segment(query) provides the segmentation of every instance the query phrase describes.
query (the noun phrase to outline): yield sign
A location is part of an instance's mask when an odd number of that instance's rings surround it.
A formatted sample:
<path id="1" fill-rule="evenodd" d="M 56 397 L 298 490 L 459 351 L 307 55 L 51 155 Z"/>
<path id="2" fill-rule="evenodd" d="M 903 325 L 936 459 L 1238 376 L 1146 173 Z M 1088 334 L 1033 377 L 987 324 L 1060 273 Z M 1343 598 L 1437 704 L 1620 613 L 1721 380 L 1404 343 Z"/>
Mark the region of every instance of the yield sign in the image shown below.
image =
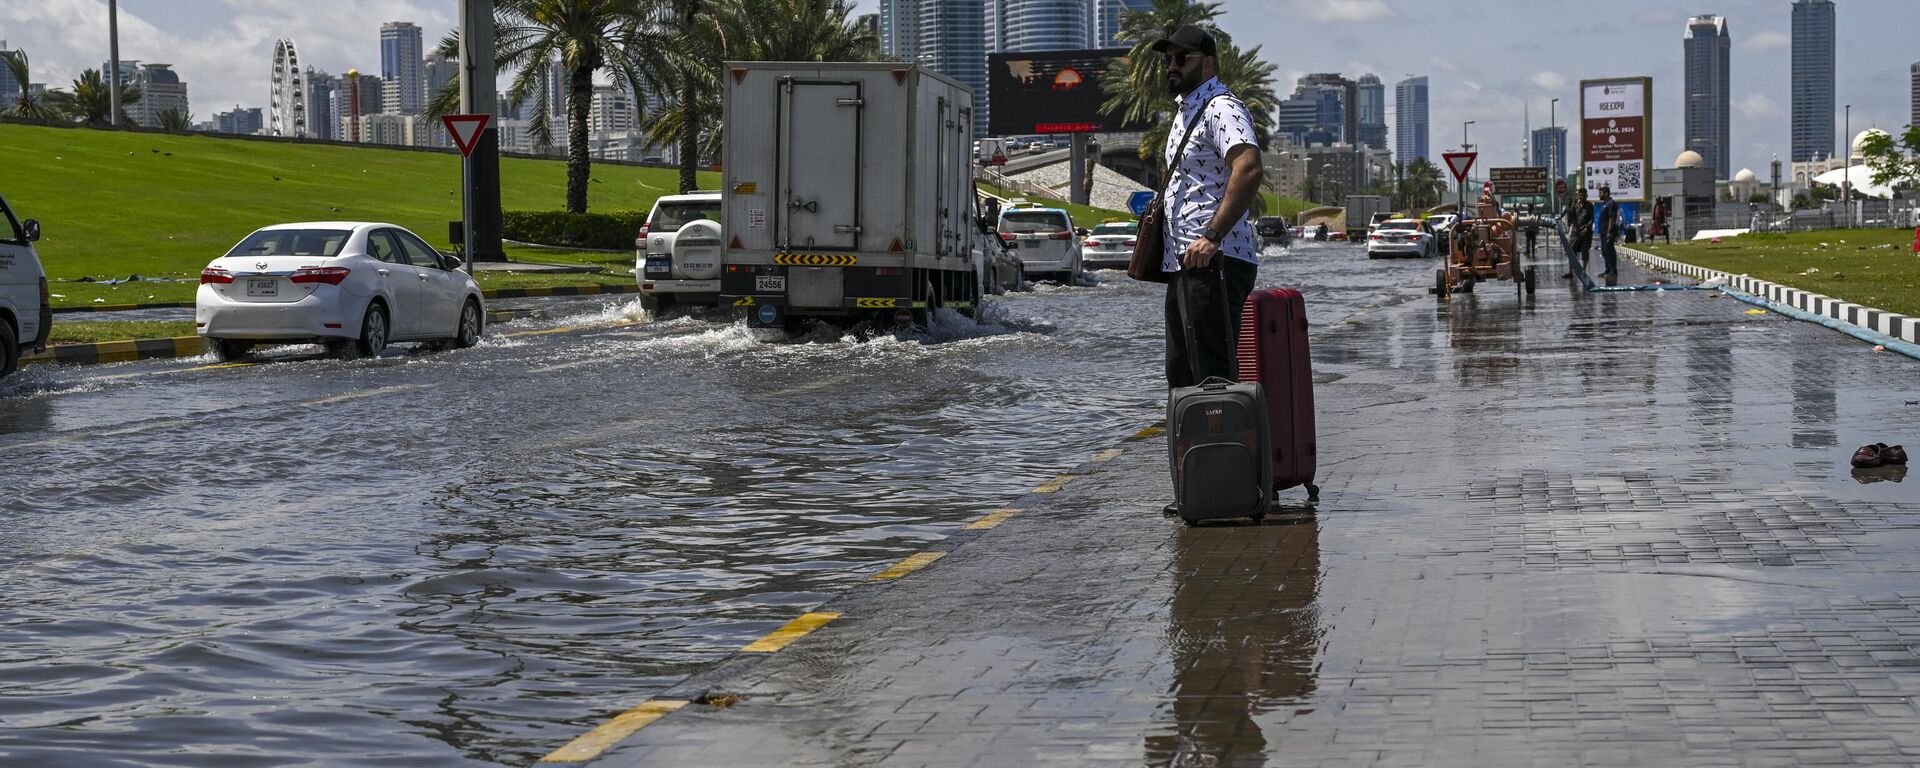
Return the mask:
<path id="1" fill-rule="evenodd" d="M 491 115 L 483 114 L 442 115 L 443 124 L 457 147 L 464 157 L 469 157 L 477 143 L 477 138 L 489 122 Z"/>
<path id="2" fill-rule="evenodd" d="M 1477 152 L 1454 152 L 1442 154 L 1444 159 L 1457 182 L 1463 182 L 1468 172 L 1477 157 Z"/>

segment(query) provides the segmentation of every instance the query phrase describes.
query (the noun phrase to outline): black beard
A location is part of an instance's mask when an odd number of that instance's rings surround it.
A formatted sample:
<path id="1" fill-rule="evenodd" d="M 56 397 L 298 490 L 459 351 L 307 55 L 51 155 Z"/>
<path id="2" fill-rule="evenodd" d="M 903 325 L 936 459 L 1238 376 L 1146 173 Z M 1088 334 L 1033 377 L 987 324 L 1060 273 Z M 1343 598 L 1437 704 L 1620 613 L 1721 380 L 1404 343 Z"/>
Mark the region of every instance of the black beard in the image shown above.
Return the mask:
<path id="1" fill-rule="evenodd" d="M 1192 90 L 1199 84 L 1192 81 L 1192 77 L 1183 72 L 1167 76 L 1167 85 L 1169 93 L 1176 96 L 1184 95 Z"/>

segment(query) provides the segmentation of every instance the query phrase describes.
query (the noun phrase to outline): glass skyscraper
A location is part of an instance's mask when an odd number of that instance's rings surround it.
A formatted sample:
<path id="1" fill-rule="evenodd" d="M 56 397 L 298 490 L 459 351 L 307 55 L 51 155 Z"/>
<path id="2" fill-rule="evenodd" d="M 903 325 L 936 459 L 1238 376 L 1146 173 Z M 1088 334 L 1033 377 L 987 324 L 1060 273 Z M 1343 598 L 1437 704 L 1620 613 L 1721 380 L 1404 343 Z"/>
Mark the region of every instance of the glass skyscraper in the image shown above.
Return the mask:
<path id="1" fill-rule="evenodd" d="M 879 0 L 880 32 L 878 40 L 881 54 L 887 58 L 906 61 L 911 61 L 917 58 L 920 40 L 919 8 L 922 0 Z"/>
<path id="2" fill-rule="evenodd" d="M 918 61 L 935 71 L 952 78 L 973 89 L 975 95 L 974 136 L 986 136 L 986 46 L 984 42 L 984 22 L 985 0 L 920 0 L 918 8 L 919 38 Z"/>
<path id="3" fill-rule="evenodd" d="M 1791 76 L 1792 162 L 1835 157 L 1835 6 L 1832 0 L 1795 0 L 1792 9 Z"/>
<path id="4" fill-rule="evenodd" d="M 1098 0 L 1098 24 L 1095 34 L 1094 47 L 1110 47 L 1130 45 L 1132 41 L 1123 41 L 1118 38 L 1124 13 L 1129 11 L 1144 12 L 1152 9 L 1152 0 Z"/>
<path id="5" fill-rule="evenodd" d="M 1427 76 L 1419 76 L 1400 81 L 1396 86 L 1395 155 L 1399 162 L 1410 163 L 1417 158 L 1431 159 L 1429 152 L 1429 85 Z"/>
<path id="6" fill-rule="evenodd" d="M 381 78 L 390 84 L 383 92 L 382 110 L 389 113 L 404 114 L 417 114 L 421 111 L 425 85 L 421 28 L 409 22 L 389 22 L 381 26 Z"/>
<path id="7" fill-rule="evenodd" d="M 1387 149 L 1387 130 L 1385 118 L 1385 93 L 1384 84 L 1378 76 L 1368 72 L 1357 80 L 1359 142 L 1374 149 Z"/>
<path id="8" fill-rule="evenodd" d="M 1547 127 L 1532 130 L 1530 141 L 1530 166 L 1547 168 L 1554 179 L 1564 178 L 1567 173 L 1567 159 L 1566 155 L 1567 135 L 1567 127 Z"/>
<path id="9" fill-rule="evenodd" d="M 1717 179 L 1730 179 L 1730 37 L 1725 17 L 1703 15 L 1690 18 L 1683 43 L 1685 75 L 1685 147 L 1700 154 Z"/>

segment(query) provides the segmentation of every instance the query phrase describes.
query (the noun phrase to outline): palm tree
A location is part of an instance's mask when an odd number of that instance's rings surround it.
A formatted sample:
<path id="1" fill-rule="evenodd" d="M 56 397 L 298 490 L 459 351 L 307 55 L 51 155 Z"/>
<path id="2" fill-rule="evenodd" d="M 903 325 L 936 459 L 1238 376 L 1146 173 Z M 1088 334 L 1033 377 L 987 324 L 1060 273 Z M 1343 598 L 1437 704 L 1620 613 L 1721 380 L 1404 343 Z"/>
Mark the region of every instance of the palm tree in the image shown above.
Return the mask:
<path id="1" fill-rule="evenodd" d="M 515 73 L 506 95 L 512 104 L 534 99 L 538 109 L 528 128 L 538 143 L 552 144 L 551 121 L 547 107 L 551 99 L 564 97 L 567 117 L 567 212 L 586 212 L 590 169 L 588 130 L 595 74 L 604 71 L 616 87 L 638 94 L 650 84 L 643 44 L 659 45 L 665 41 L 634 33 L 656 5 L 658 0 L 495 0 L 495 67 Z M 458 108 L 458 77 L 434 98 L 427 111 L 431 115 L 448 114 Z M 550 94 L 546 84 L 552 64 L 557 61 L 566 74 L 565 94 Z M 459 57 L 458 34 L 445 37 L 437 50 L 442 56 Z"/>
<path id="2" fill-rule="evenodd" d="M 98 69 L 86 69 L 80 78 L 73 81 L 72 92 L 56 90 L 48 92 L 44 98 L 47 107 L 58 116 L 90 125 L 108 125 L 111 121 L 111 103 L 109 87 Z M 121 103 L 123 107 L 138 101 L 141 95 L 137 86 L 121 85 Z"/>
<path id="3" fill-rule="evenodd" d="M 168 109 L 158 113 L 159 127 L 169 131 L 190 131 L 193 118 L 191 112 L 177 109 Z"/>
<path id="4" fill-rule="evenodd" d="M 1119 38 L 1133 43 L 1117 69 L 1123 76 L 1103 79 L 1102 88 L 1108 98 L 1101 108 L 1109 114 L 1118 114 L 1125 123 L 1150 123 L 1140 142 L 1140 157 L 1154 166 L 1166 142 L 1170 121 L 1157 119 L 1173 111 L 1174 99 L 1166 90 L 1164 63 L 1150 48 L 1153 42 L 1171 35 L 1180 26 L 1195 25 L 1207 30 L 1216 40 L 1218 77 L 1248 108 L 1254 118 L 1257 138 L 1263 145 L 1270 134 L 1279 99 L 1273 88 L 1275 67 L 1259 58 L 1260 46 L 1242 51 L 1213 21 L 1221 16 L 1220 3 L 1197 3 L 1186 0 L 1154 0 L 1151 10 L 1123 12 Z"/>
<path id="5" fill-rule="evenodd" d="M 56 116 L 40 100 L 36 100 L 29 91 L 29 60 L 27 52 L 23 50 L 0 51 L 0 60 L 13 77 L 20 89 L 18 94 L 0 94 L 0 114 L 16 117 L 39 119 L 50 119 Z"/>
<path id="6" fill-rule="evenodd" d="M 671 94 L 663 109 L 651 115 L 644 124 L 654 142 L 679 144 L 680 185 L 682 192 L 693 190 L 700 157 L 717 154 L 721 144 L 721 95 L 724 61 L 868 61 L 877 59 L 877 41 L 852 19 L 852 7 L 843 0 L 673 0 L 672 16 L 656 17 L 656 23 L 672 28 L 665 32 L 673 44 L 657 52 L 657 71 L 666 78 L 660 93 Z"/>

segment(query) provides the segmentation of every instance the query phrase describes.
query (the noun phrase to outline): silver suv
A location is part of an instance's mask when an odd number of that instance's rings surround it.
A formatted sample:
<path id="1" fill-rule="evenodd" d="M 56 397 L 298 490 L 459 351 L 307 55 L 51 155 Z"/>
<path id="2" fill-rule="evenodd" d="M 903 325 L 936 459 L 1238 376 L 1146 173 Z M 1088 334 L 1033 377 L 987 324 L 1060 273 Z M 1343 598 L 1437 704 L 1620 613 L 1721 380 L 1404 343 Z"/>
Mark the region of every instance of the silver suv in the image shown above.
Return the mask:
<path id="1" fill-rule="evenodd" d="M 723 200 L 720 192 L 698 192 L 660 197 L 636 237 L 636 277 L 640 287 L 642 307 L 658 318 L 675 307 L 694 304 L 713 305 L 719 301 L 722 248 L 722 222 Z"/>

